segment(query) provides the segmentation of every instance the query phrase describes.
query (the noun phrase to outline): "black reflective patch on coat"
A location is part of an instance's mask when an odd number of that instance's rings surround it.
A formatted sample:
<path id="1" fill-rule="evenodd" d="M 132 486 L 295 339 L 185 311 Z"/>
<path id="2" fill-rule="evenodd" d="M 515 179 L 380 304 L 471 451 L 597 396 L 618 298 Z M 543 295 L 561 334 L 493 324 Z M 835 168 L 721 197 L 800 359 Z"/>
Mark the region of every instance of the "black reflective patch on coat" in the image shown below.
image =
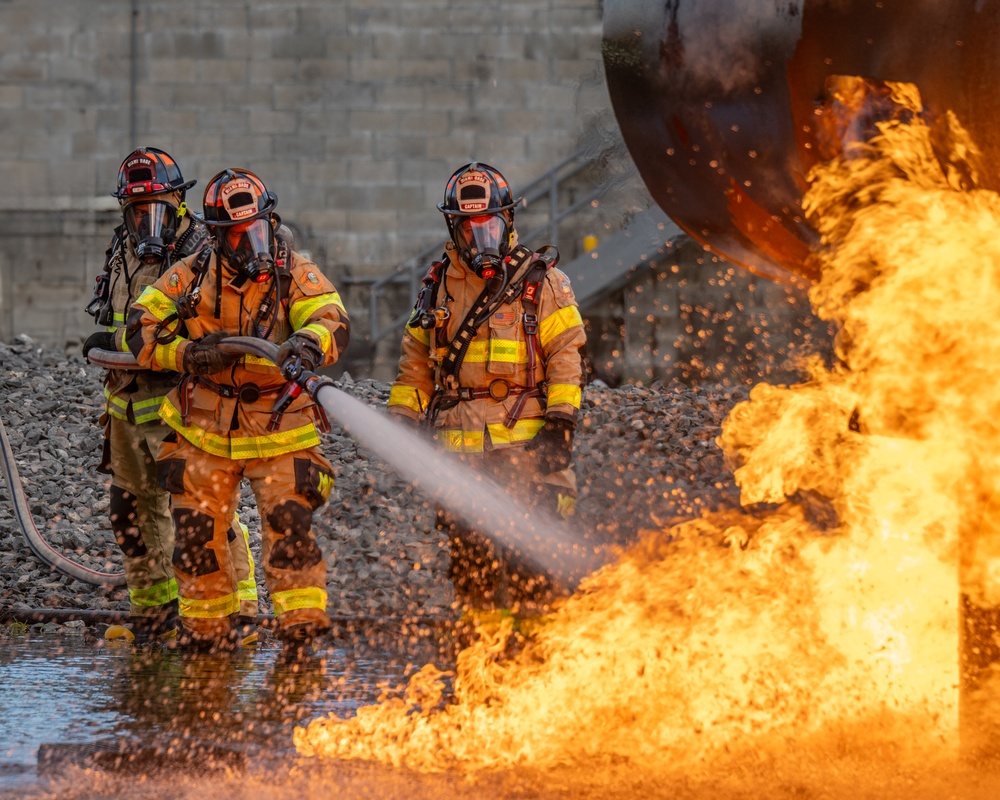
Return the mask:
<path id="1" fill-rule="evenodd" d="M 281 503 L 273 509 L 266 519 L 274 532 L 276 539 L 270 550 L 268 566 L 275 569 L 300 570 L 314 566 L 322 561 L 322 553 L 311 532 L 312 511 L 296 502 L 289 500 Z"/>
<path id="2" fill-rule="evenodd" d="M 202 576 L 219 571 L 220 565 L 214 551 L 207 546 L 213 539 L 214 522 L 211 516 L 199 511 L 190 509 L 174 509 L 172 513 L 176 531 L 175 548 L 173 553 L 172 562 L 175 568 L 193 576 Z"/>
<path id="3" fill-rule="evenodd" d="M 116 541 L 125 557 L 133 558 L 144 556 L 148 552 L 137 523 L 138 512 L 137 507 L 137 499 L 135 495 L 120 487 L 114 485 L 110 486 L 109 509 L 110 522 Z"/>

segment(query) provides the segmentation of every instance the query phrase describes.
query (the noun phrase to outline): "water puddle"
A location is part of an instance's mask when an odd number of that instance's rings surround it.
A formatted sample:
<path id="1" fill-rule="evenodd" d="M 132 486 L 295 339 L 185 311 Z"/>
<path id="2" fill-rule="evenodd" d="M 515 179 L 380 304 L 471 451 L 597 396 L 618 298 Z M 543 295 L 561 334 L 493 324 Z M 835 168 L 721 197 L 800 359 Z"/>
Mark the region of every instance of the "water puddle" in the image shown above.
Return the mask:
<path id="1" fill-rule="evenodd" d="M 351 716 L 359 706 L 377 701 L 384 688 L 397 686 L 428 660 L 440 661 L 436 643 L 393 633 L 367 633 L 348 637 L 304 663 L 284 660 L 279 644 L 271 639 L 232 654 L 211 654 L 144 648 L 96 639 L 87 632 L 58 630 L 10 637 L 0 644 L 0 797 L 123 797 L 146 794 L 157 782 L 201 796 L 199 786 L 239 785 L 282 786 L 299 760 L 292 744 L 292 729 L 322 715 Z"/>

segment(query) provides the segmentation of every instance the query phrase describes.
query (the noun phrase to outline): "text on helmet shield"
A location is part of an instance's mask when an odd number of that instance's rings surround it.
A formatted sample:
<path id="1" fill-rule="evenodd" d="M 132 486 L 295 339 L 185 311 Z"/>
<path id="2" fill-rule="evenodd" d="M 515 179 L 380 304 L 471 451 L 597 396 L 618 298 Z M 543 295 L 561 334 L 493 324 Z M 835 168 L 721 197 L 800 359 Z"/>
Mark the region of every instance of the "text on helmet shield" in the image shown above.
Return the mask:
<path id="1" fill-rule="evenodd" d="M 235 220 L 255 215 L 258 210 L 256 198 L 253 189 L 253 184 L 248 180 L 233 180 L 220 189 L 220 198 L 231 219 Z"/>
<path id="2" fill-rule="evenodd" d="M 459 211 L 463 213 L 471 213 L 489 208 L 490 186 L 489 179 L 484 173 L 471 171 L 459 176 L 456 185 L 456 197 Z"/>

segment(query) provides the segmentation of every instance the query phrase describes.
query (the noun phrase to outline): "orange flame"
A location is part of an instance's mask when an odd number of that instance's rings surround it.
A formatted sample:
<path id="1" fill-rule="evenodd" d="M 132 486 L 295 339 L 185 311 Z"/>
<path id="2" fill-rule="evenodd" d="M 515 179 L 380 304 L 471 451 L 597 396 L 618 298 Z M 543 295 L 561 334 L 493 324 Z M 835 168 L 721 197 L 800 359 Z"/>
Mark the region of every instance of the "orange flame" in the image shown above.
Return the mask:
<path id="1" fill-rule="evenodd" d="M 807 751 L 833 759 L 872 748 L 898 765 L 954 756 L 958 736 L 958 560 L 962 541 L 975 595 L 995 598 L 1000 548 L 977 538 L 977 512 L 992 493 L 999 441 L 995 413 L 1000 405 L 1000 317 L 1000 198 L 988 191 L 966 191 L 958 165 L 973 149 L 953 117 L 946 120 L 953 150 L 942 159 L 922 118 L 880 121 L 877 137 L 814 171 L 805 205 L 822 235 L 821 277 L 811 293 L 817 313 L 840 324 L 839 364 L 809 364 L 810 380 L 794 387 L 760 385 L 727 419 L 719 443 L 740 466 L 736 473 L 744 505 L 775 504 L 766 516 L 724 511 L 662 531 L 649 531 L 616 562 L 590 577 L 515 656 L 504 657 L 511 626 L 483 636 L 458 659 L 453 700 L 443 702 L 444 675 L 428 665 L 402 692 L 347 719 L 321 718 L 295 731 L 295 745 L 303 756 L 368 759 L 428 772 L 586 764 L 591 781 L 603 766 L 626 762 L 639 771 L 678 770 L 690 776 Z M 919 108 L 919 98 L 905 87 L 893 87 L 894 95 Z"/>

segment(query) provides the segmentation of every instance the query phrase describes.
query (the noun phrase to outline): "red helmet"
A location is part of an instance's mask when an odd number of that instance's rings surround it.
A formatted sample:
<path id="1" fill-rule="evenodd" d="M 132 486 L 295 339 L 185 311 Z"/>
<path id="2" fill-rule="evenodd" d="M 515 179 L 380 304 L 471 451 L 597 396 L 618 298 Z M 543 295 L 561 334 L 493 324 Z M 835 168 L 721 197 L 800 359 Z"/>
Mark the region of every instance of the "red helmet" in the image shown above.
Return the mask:
<path id="1" fill-rule="evenodd" d="M 451 238 L 465 264 L 482 278 L 490 278 L 502 269 L 503 260 L 509 251 L 513 227 L 514 209 L 523 198 L 514 199 L 507 181 L 499 171 L 486 164 L 472 162 L 455 171 L 446 185 L 443 202 L 436 206 L 445 216 Z"/>
<path id="2" fill-rule="evenodd" d="M 169 154 L 157 148 L 151 147 L 140 147 L 126 157 L 119 168 L 117 189 L 110 194 L 123 202 L 142 196 L 176 192 L 180 192 L 183 196 L 187 189 L 195 185 L 196 180 L 185 181 L 177 163 Z"/>
<path id="3" fill-rule="evenodd" d="M 226 227 L 239 224 L 270 215 L 277 203 L 277 196 L 268 190 L 260 179 L 253 173 L 245 169 L 231 168 L 220 172 L 210 180 L 206 188 L 203 201 L 205 222 L 210 226 Z"/>

